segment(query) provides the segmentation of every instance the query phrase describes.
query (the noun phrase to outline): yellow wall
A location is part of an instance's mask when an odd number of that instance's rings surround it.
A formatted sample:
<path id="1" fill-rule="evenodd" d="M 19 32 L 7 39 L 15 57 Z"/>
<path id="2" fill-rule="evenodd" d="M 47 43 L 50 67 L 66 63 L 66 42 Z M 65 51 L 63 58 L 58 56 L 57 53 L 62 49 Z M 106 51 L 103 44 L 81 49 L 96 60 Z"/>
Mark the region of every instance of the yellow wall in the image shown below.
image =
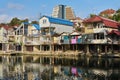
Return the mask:
<path id="1" fill-rule="evenodd" d="M 94 33 L 93 28 L 93 26 L 89 24 L 84 25 L 85 27 L 84 26 L 85 30 L 85 34 L 92 33 Z"/>
<path id="2" fill-rule="evenodd" d="M 28 34 L 32 34 L 33 27 L 30 25 L 28 27 Z"/>

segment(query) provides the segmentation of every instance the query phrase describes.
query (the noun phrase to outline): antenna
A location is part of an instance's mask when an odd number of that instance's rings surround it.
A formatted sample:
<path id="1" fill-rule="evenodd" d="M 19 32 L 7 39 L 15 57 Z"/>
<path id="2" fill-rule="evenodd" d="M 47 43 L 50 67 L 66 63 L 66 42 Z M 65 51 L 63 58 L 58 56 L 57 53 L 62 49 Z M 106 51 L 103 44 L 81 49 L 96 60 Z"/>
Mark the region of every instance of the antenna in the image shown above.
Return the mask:
<path id="1" fill-rule="evenodd" d="M 42 15 L 41 14 L 40 12 L 38 18 L 39 19 L 40 19 Z"/>

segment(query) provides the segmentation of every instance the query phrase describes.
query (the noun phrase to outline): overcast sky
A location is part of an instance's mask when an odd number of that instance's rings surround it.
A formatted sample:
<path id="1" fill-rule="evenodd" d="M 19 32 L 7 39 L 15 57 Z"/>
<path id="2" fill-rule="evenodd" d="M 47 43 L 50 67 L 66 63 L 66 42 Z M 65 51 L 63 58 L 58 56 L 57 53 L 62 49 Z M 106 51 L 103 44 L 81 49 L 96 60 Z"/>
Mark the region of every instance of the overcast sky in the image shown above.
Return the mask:
<path id="1" fill-rule="evenodd" d="M 0 23 L 5 22 L 9 22 L 13 17 L 17 17 L 21 19 L 23 19 L 27 18 L 31 20 L 38 20 L 40 16 L 40 14 L 43 15 L 51 16 L 51 15 L 53 8 L 54 7 L 60 4 L 71 6 L 74 11 L 76 15 L 77 16 L 83 18 L 84 18 L 88 17 L 90 13 L 92 13 L 97 14 L 103 10 L 109 9 L 113 8 L 112 9 L 118 10 L 116 9 L 120 8 L 120 0 L 1 0 L 0 3 Z"/>

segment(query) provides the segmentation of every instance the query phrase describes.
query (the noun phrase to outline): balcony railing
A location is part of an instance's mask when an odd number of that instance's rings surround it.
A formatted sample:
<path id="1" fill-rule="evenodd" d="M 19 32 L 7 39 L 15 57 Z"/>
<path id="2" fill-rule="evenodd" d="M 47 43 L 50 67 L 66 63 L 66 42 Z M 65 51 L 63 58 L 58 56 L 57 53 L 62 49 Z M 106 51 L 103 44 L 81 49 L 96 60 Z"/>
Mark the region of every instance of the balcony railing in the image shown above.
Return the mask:
<path id="1" fill-rule="evenodd" d="M 25 43 L 23 44 L 28 45 L 40 45 L 40 42 L 36 41 L 25 41 Z"/>
<path id="2" fill-rule="evenodd" d="M 107 43 L 107 39 L 94 39 L 90 41 L 92 42 L 90 43 L 92 43 L 100 44 Z"/>

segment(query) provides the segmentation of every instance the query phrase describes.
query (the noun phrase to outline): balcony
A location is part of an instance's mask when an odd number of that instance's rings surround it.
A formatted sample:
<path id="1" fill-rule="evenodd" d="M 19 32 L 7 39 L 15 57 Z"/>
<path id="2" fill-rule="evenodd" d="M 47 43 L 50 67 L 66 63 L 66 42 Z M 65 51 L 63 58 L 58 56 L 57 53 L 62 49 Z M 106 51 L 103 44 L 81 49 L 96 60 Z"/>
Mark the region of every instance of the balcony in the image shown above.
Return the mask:
<path id="1" fill-rule="evenodd" d="M 107 29 L 105 28 L 93 28 L 94 33 L 102 33 L 106 32 Z"/>
<path id="2" fill-rule="evenodd" d="M 90 43 L 98 44 L 102 44 L 107 43 L 107 39 L 94 39 L 90 41 L 92 42 Z"/>
<path id="3" fill-rule="evenodd" d="M 40 42 L 38 41 L 32 41 L 28 40 L 30 41 L 25 41 L 24 45 L 25 44 L 26 45 L 40 45 Z"/>
<path id="4" fill-rule="evenodd" d="M 8 42 L 14 42 L 15 40 L 15 36 L 11 35 L 9 35 L 8 38 Z"/>
<path id="5" fill-rule="evenodd" d="M 60 40 L 54 40 L 53 43 L 56 44 L 60 44 Z"/>

